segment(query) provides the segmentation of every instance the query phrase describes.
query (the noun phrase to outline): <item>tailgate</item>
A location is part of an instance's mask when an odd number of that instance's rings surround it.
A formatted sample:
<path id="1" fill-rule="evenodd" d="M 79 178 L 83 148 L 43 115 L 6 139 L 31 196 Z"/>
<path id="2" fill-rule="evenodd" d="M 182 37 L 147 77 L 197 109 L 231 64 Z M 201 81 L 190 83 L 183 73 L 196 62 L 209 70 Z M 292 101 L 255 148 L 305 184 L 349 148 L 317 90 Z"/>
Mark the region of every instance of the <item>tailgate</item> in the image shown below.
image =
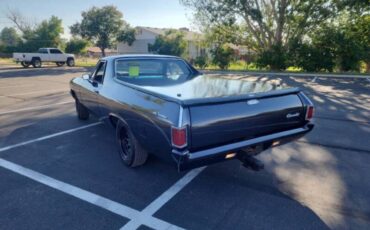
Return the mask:
<path id="1" fill-rule="evenodd" d="M 287 95 L 257 99 L 250 99 L 243 101 L 227 102 L 215 104 L 190 106 L 191 126 L 191 151 L 199 150 L 230 143 L 253 138 L 273 133 L 287 130 L 302 126 L 304 122 L 304 108 L 302 102 L 297 94 L 289 94 Z"/>

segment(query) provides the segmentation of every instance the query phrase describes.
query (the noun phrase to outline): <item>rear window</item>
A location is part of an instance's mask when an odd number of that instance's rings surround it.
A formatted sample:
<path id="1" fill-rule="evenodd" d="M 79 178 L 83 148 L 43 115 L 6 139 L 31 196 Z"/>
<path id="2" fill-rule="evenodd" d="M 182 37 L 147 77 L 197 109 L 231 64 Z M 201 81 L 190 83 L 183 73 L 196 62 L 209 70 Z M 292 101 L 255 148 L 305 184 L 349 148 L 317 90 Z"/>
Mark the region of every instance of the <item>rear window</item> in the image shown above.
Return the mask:
<path id="1" fill-rule="evenodd" d="M 142 59 L 123 59 L 115 61 L 115 75 L 117 79 L 133 84 L 140 85 L 150 86 L 157 85 L 172 85 L 181 83 L 186 81 L 192 78 L 192 73 L 188 65 L 184 61 L 175 59 L 150 59 L 146 60 Z"/>

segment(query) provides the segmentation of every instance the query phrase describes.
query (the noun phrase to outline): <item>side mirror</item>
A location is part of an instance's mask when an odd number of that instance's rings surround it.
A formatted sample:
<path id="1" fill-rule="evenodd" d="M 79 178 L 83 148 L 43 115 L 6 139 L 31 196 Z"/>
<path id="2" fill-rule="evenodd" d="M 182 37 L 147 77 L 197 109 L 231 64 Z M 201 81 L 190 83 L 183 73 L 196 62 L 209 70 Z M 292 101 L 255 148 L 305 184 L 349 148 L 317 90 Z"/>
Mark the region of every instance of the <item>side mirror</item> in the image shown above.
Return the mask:
<path id="1" fill-rule="evenodd" d="M 82 78 L 85 80 L 89 80 L 90 79 L 90 75 L 89 74 L 86 74 L 82 75 Z"/>

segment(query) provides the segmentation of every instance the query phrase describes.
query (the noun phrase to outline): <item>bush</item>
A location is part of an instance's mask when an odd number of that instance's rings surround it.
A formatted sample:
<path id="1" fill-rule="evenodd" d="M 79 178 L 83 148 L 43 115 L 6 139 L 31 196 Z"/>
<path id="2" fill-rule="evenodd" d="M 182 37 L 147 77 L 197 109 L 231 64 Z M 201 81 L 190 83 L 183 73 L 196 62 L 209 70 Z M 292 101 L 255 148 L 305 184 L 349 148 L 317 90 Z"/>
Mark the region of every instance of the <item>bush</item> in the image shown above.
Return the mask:
<path id="1" fill-rule="evenodd" d="M 287 66 L 286 62 L 287 60 L 286 55 L 287 57 L 286 52 L 281 45 L 274 45 L 269 49 L 262 52 L 258 55 L 257 61 L 257 65 L 259 68 L 264 67 L 268 67 L 272 69 L 273 70 L 285 70 Z"/>
<path id="2" fill-rule="evenodd" d="M 335 65 L 334 56 L 331 50 L 323 46 L 317 46 L 306 44 L 300 44 L 295 47 L 294 52 L 291 52 L 292 64 L 296 66 L 300 67 L 304 70 L 309 72 L 320 71 L 327 71 L 332 72 Z"/>
<path id="3" fill-rule="evenodd" d="M 83 54 L 84 53 L 87 46 L 89 44 L 88 41 L 87 41 L 83 39 L 73 38 L 68 42 L 67 42 L 65 50 L 66 53 L 81 54 Z"/>
<path id="4" fill-rule="evenodd" d="M 194 61 L 193 61 L 196 66 L 202 69 L 205 69 L 208 65 L 208 60 L 207 56 L 203 55 L 205 56 L 199 56 L 194 59 Z"/>
<path id="5" fill-rule="evenodd" d="M 234 52 L 231 48 L 225 45 L 214 48 L 214 49 L 211 50 L 212 58 L 212 63 L 216 65 L 223 70 L 227 69 L 229 66 L 229 65 L 233 58 Z"/>

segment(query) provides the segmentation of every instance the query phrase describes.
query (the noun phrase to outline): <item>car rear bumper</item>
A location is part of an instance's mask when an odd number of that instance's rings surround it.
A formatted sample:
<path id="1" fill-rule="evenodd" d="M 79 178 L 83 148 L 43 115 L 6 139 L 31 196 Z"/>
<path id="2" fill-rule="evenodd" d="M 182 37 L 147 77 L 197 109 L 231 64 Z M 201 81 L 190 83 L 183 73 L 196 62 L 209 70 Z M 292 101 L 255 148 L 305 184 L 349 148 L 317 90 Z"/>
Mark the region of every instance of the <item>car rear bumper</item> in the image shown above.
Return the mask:
<path id="1" fill-rule="evenodd" d="M 312 130 L 314 126 L 311 122 L 303 127 L 276 133 L 255 138 L 225 145 L 212 148 L 195 152 L 173 150 L 172 154 L 174 158 L 177 163 L 179 170 L 184 170 L 199 167 L 210 164 L 222 161 L 239 158 L 240 154 L 245 154 L 240 150 L 253 146 L 263 146 L 263 150 L 286 143 L 299 138 L 303 136 Z M 229 157 L 231 153 L 236 153 L 234 157 Z"/>

